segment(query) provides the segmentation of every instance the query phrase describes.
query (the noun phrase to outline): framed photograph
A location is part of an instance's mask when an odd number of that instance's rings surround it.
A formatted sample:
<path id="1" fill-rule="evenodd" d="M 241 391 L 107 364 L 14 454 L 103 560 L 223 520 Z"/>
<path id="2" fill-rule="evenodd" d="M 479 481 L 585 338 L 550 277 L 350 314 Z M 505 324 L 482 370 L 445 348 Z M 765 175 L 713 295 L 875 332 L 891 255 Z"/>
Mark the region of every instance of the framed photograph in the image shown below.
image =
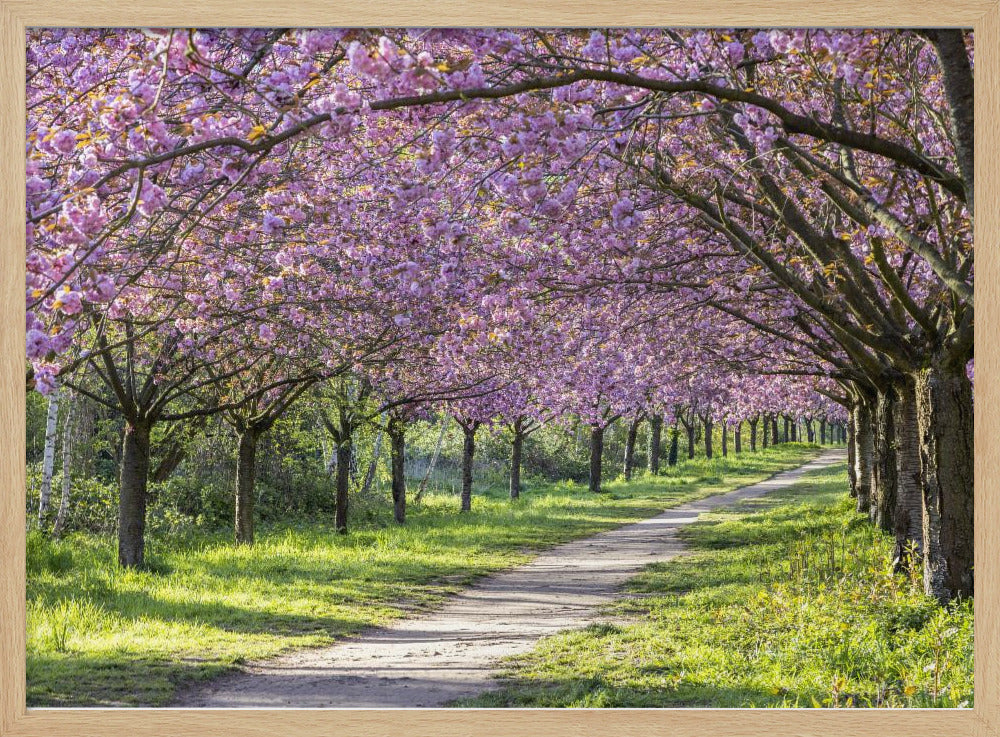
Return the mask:
<path id="1" fill-rule="evenodd" d="M 1000 321 L 1000 1 L 735 4 L 670 0 L 506 5 L 484 3 L 276 4 L 260 0 L 130 4 L 0 0 L 0 685 L 0 737 L 192 734 L 473 734 L 1000 735 L 1000 462 L 996 332 Z"/>

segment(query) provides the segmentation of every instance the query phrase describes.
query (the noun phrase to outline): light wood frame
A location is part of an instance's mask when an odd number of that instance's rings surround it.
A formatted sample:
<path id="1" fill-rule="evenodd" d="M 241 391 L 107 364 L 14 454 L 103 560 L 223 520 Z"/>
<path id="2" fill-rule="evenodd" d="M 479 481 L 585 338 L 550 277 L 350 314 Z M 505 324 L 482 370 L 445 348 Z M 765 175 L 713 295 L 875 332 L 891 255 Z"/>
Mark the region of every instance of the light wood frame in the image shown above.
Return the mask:
<path id="1" fill-rule="evenodd" d="M 942 734 L 1000 737 L 1000 407 L 1000 350 L 994 341 L 1000 328 L 1000 15 L 1000 0 L 700 0 L 516 0 L 504 3 L 486 0 L 381 0 L 351 4 L 329 0 L 165 0 L 116 3 L 112 0 L 0 0 L 0 391 L 0 737 L 80 737 L 238 734 L 243 737 L 354 735 L 540 735 L 677 735 L 734 734 L 773 737 L 847 734 L 880 737 Z M 980 205 L 976 226 L 978 320 L 976 325 L 975 502 L 975 709 L 823 710 L 660 709 L 650 710 L 405 710 L 26 709 L 25 673 L 25 409 L 24 234 L 25 30 L 32 26 L 159 26 L 206 27 L 223 26 L 674 26 L 735 27 L 815 26 L 972 27 L 975 32 L 976 180 Z"/>

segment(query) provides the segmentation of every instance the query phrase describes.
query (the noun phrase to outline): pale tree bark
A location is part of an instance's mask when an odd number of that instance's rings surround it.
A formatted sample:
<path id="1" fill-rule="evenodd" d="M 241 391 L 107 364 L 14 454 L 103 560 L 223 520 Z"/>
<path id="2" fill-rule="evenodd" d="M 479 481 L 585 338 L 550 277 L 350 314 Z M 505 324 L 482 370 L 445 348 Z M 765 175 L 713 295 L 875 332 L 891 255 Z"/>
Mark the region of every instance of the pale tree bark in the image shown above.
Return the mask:
<path id="1" fill-rule="evenodd" d="M 59 410 L 59 390 L 55 389 L 49 396 L 48 400 L 40 492 L 39 491 L 38 523 L 39 529 L 44 529 L 46 525 L 46 518 L 49 510 L 54 469 L 57 435 L 57 425 Z"/>
<path id="2" fill-rule="evenodd" d="M 660 415 L 655 415 L 650 418 L 649 429 L 647 457 L 647 467 L 650 474 L 655 475 L 659 473 L 660 467 L 660 458 L 661 436 L 663 423 L 663 419 Z"/>
<path id="3" fill-rule="evenodd" d="M 414 499 L 415 502 L 419 502 L 426 488 L 427 484 L 438 461 L 443 441 L 449 419 L 448 415 L 442 420 L 434 450 L 426 471 L 421 481 Z"/>
<path id="4" fill-rule="evenodd" d="M 75 448 L 74 436 L 75 428 L 75 417 L 77 402 L 71 393 L 65 399 L 65 413 L 62 444 L 62 474 L 60 503 L 53 529 L 53 536 L 58 538 L 62 533 L 66 524 L 70 506 L 74 452 Z"/>
<path id="5" fill-rule="evenodd" d="M 470 421 L 466 423 L 461 423 L 464 436 L 462 460 L 461 512 L 471 512 L 471 504 L 473 477 L 473 467 L 475 451 L 475 439 L 476 433 L 481 423 L 477 421 Z"/>

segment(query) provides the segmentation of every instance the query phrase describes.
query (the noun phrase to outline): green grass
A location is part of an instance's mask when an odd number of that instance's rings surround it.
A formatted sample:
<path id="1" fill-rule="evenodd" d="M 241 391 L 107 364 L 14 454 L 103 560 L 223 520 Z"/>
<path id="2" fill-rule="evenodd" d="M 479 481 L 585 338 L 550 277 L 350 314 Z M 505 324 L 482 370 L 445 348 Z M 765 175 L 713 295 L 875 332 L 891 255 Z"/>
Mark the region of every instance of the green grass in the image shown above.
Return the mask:
<path id="1" fill-rule="evenodd" d="M 711 515 L 682 531 L 694 555 L 651 566 L 629 584 L 629 595 L 608 608 L 603 622 L 546 638 L 530 653 L 507 660 L 503 689 L 459 703 L 466 706 L 595 707 L 939 707 L 972 706 L 973 625 L 971 600 L 943 608 L 922 594 L 918 570 L 909 578 L 892 575 L 887 569 L 891 547 L 889 538 L 854 512 L 846 491 L 846 471 L 842 465 L 810 473 L 793 488 Z"/>
<path id="2" fill-rule="evenodd" d="M 29 706 L 167 705 L 178 688 L 219 674 L 246 661 L 272 656 L 288 649 L 326 645 L 343 636 L 430 607 L 479 576 L 525 562 L 534 551 L 652 515 L 677 504 L 752 483 L 815 456 L 815 446 L 789 444 L 762 453 L 686 462 L 656 478 L 640 476 L 630 484 L 614 480 L 601 495 L 590 494 L 581 484 L 563 483 L 530 486 L 514 504 L 497 490 L 485 490 L 474 498 L 472 514 L 459 515 L 456 496 L 433 494 L 411 508 L 405 528 L 392 524 L 387 501 L 379 513 L 344 536 L 336 535 L 329 521 L 260 530 L 254 547 L 235 548 L 225 534 L 194 533 L 149 539 L 146 547 L 150 571 L 121 571 L 116 564 L 115 540 L 77 533 L 55 543 L 34 532 L 28 538 L 27 615 L 27 681 Z"/>

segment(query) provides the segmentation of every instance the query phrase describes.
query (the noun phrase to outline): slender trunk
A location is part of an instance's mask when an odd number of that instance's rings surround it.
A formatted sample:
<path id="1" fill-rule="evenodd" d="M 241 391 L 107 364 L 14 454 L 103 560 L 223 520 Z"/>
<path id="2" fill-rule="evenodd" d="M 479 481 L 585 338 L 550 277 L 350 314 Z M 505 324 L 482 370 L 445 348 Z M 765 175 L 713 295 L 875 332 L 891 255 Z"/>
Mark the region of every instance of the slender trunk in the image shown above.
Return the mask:
<path id="1" fill-rule="evenodd" d="M 856 424 L 857 411 L 853 405 L 849 409 L 847 428 L 847 438 L 848 473 L 850 496 L 857 499 L 858 493 L 857 460 L 858 434 Z"/>
<path id="2" fill-rule="evenodd" d="M 895 444 L 895 431 L 893 419 L 893 408 L 896 402 L 895 388 L 891 386 L 877 391 L 872 421 L 873 433 L 873 460 L 871 498 L 869 516 L 872 522 L 885 531 L 892 532 L 894 528 L 897 478 L 897 466 Z"/>
<path id="3" fill-rule="evenodd" d="M 446 415 L 442 420 L 434 450 L 426 471 L 413 501 L 419 502 L 439 458 L 442 445 L 449 418 Z"/>
<path id="4" fill-rule="evenodd" d="M 590 450 L 589 491 L 595 493 L 600 493 L 601 488 L 603 445 L 605 427 L 596 425 L 591 428 Z"/>
<path id="5" fill-rule="evenodd" d="M 394 519 L 399 524 L 405 524 L 406 507 L 405 458 L 405 422 L 398 418 L 390 418 L 388 425 L 388 434 L 390 439 L 391 455 L 391 486 L 393 502 Z"/>
<path id="6" fill-rule="evenodd" d="M 679 447 L 679 432 L 676 421 L 675 422 L 670 431 L 670 442 L 668 454 L 668 465 L 672 467 L 677 465 Z"/>
<path id="7" fill-rule="evenodd" d="M 922 556 L 923 546 L 922 521 L 922 496 L 923 482 L 920 461 L 920 440 L 918 425 L 915 386 L 912 379 L 904 382 L 898 387 L 893 419 L 896 437 L 897 487 L 894 530 L 896 540 L 893 567 L 897 572 L 910 570 L 910 551 Z"/>
<path id="8" fill-rule="evenodd" d="M 649 473 L 653 475 L 658 474 L 660 469 L 660 451 L 663 420 L 661 416 L 655 415 L 650 418 L 650 423 L 647 458 Z"/>
<path id="9" fill-rule="evenodd" d="M 798 438 L 798 422 L 797 418 L 792 420 L 786 419 L 786 428 L 790 427 L 790 431 L 789 440 L 792 442 L 797 442 Z"/>
<path id="10" fill-rule="evenodd" d="M 365 474 L 361 489 L 362 494 L 368 493 L 374 481 L 378 465 L 380 459 L 383 440 L 383 433 L 381 427 L 377 432 L 373 447 L 372 457 Z"/>
<path id="11" fill-rule="evenodd" d="M 74 449 L 75 412 L 77 403 L 73 400 L 73 396 L 69 395 L 67 399 L 63 430 L 62 449 L 62 471 L 60 503 L 53 529 L 53 536 L 59 538 L 66 524 L 70 504 Z"/>
<path id="12" fill-rule="evenodd" d="M 44 529 L 46 525 L 46 518 L 50 504 L 57 435 L 57 424 L 59 408 L 59 390 L 54 390 L 48 399 L 42 470 L 42 476 L 39 496 L 38 523 L 40 529 Z"/>
<path id="13" fill-rule="evenodd" d="M 704 431 L 704 440 L 705 454 L 707 459 L 712 459 L 713 455 L 713 421 L 711 417 L 707 417 L 703 419 Z"/>
<path id="14" fill-rule="evenodd" d="M 750 447 L 752 452 L 757 452 L 757 436 L 758 418 L 754 417 L 749 423 L 750 427 Z"/>
<path id="15" fill-rule="evenodd" d="M 778 419 L 776 415 L 772 415 L 771 420 L 771 445 L 774 446 L 780 442 L 779 437 L 778 423 Z"/>
<path id="16" fill-rule="evenodd" d="M 511 499 L 515 499 L 519 498 L 521 486 L 521 476 L 522 454 L 524 438 L 524 434 L 518 426 L 514 430 L 511 448 L 510 474 L 509 483 L 509 494 Z"/>
<path id="17" fill-rule="evenodd" d="M 336 444 L 336 502 L 335 525 L 337 533 L 346 534 L 348 530 L 348 514 L 352 448 L 351 429 L 343 429 L 343 435 Z"/>
<path id="18" fill-rule="evenodd" d="M 150 445 L 151 423 L 147 420 L 126 422 L 122 449 L 118 525 L 118 558 L 120 566 L 127 568 L 143 567 L 144 563 L 144 534 L 146 518 L 147 486 L 150 458 Z"/>
<path id="19" fill-rule="evenodd" d="M 695 452 L 695 421 L 692 419 L 691 423 L 685 425 L 687 436 L 687 455 L 689 460 L 694 458 Z"/>
<path id="20" fill-rule="evenodd" d="M 825 418 L 821 418 L 820 423 L 820 445 L 826 444 L 826 427 L 827 427 Z"/>
<path id="21" fill-rule="evenodd" d="M 623 476 L 626 482 L 631 481 L 633 471 L 635 447 L 638 429 L 641 419 L 637 417 L 631 420 L 627 432 L 624 460 Z"/>
<path id="22" fill-rule="evenodd" d="M 856 437 L 855 460 L 856 492 L 857 502 L 856 509 L 858 513 L 867 515 L 870 509 L 874 444 L 870 407 L 866 401 L 862 400 L 855 404 L 855 429 Z"/>
<path id="23" fill-rule="evenodd" d="M 734 450 L 736 454 L 742 454 L 742 420 L 736 424 L 734 431 Z"/>
<path id="24" fill-rule="evenodd" d="M 722 456 L 727 458 L 728 452 L 728 424 L 726 420 L 723 420 L 721 424 L 721 446 Z"/>
<path id="25" fill-rule="evenodd" d="M 786 443 L 790 442 L 790 424 L 788 416 L 782 416 L 782 438 L 781 442 Z"/>
<path id="26" fill-rule="evenodd" d="M 235 540 L 237 545 L 251 545 L 254 541 L 254 517 L 256 462 L 256 453 L 258 434 L 253 427 L 242 429 L 238 435 L 238 456 L 236 476 L 235 513 Z"/>
<path id="27" fill-rule="evenodd" d="M 461 512 L 471 512 L 471 502 L 473 475 L 473 465 L 475 450 L 475 437 L 478 427 L 478 423 L 463 427 L 464 437 L 462 463 Z"/>
<path id="28" fill-rule="evenodd" d="M 973 593 L 973 549 L 974 529 L 973 506 L 973 413 L 972 388 L 963 367 L 949 368 L 933 365 L 918 372 L 915 378 L 916 403 L 923 482 L 924 589 L 926 593 L 942 603 L 957 597 L 971 597 Z"/>

